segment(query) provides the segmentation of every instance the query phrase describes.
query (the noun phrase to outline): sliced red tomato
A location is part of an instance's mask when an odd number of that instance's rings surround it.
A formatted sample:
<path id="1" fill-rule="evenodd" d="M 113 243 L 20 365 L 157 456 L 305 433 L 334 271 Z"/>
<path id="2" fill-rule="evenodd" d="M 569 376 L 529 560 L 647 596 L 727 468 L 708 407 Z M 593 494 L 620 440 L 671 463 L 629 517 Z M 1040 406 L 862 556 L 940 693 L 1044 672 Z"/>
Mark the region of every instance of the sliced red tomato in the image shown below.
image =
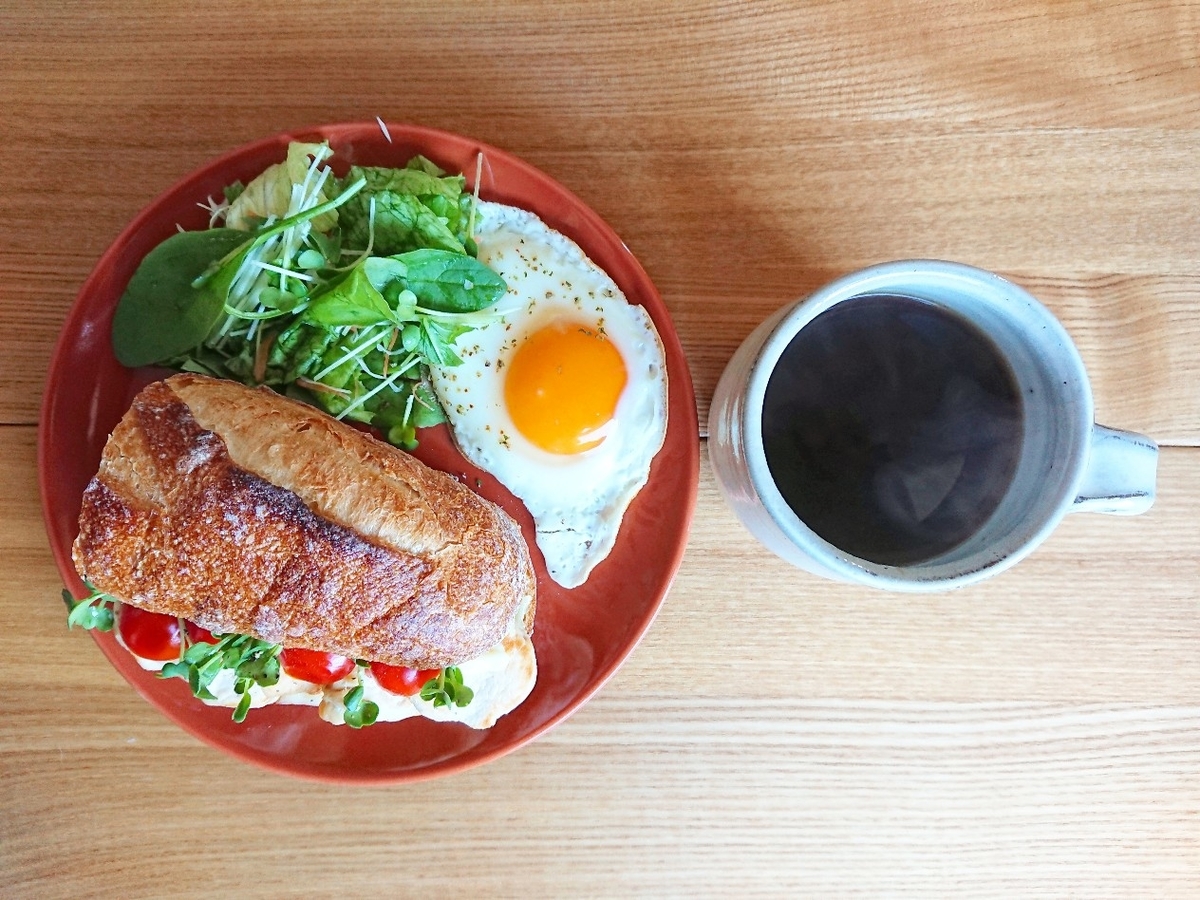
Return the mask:
<path id="1" fill-rule="evenodd" d="M 194 644 L 199 643 L 215 644 L 219 641 L 209 630 L 190 621 L 185 622 L 188 639 Z"/>
<path id="2" fill-rule="evenodd" d="M 134 606 L 122 603 L 117 606 L 116 624 L 122 642 L 134 655 L 148 660 L 165 661 L 178 659 L 181 646 L 180 621 L 177 617 L 146 611 Z"/>
<path id="3" fill-rule="evenodd" d="M 418 693 L 425 684 L 440 673 L 441 669 L 420 670 L 408 667 L 390 665 L 378 662 L 371 662 L 370 667 L 371 671 L 378 683 L 389 692 L 406 696 L 412 696 Z"/>
<path id="4" fill-rule="evenodd" d="M 281 651 L 279 657 L 283 670 L 293 677 L 312 683 L 324 685 L 333 683 L 347 676 L 355 668 L 355 660 L 344 656 L 298 648 L 288 648 Z"/>

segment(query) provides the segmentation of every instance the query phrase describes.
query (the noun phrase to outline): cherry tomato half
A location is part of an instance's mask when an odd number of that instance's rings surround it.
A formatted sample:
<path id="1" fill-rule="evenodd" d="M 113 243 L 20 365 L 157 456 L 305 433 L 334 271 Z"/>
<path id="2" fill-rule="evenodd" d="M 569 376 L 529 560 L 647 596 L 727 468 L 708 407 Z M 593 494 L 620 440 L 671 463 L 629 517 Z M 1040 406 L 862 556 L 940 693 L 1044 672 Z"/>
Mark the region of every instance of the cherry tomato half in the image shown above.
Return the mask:
<path id="1" fill-rule="evenodd" d="M 116 613 L 116 624 L 122 642 L 134 655 L 148 660 L 165 661 L 178 659 L 181 646 L 180 621 L 177 617 L 151 612 L 126 604 L 119 604 Z"/>
<path id="2" fill-rule="evenodd" d="M 191 621 L 185 621 L 188 640 L 193 644 L 200 643 L 214 644 L 219 641 L 209 630 L 202 627 Z"/>
<path id="3" fill-rule="evenodd" d="M 389 692 L 406 696 L 412 696 L 418 693 L 425 684 L 440 673 L 441 669 L 420 670 L 402 666 L 394 666 L 378 662 L 371 662 L 370 667 L 371 671 L 378 683 Z"/>
<path id="4" fill-rule="evenodd" d="M 324 685 L 334 683 L 349 674 L 355 668 L 355 660 L 344 656 L 297 648 L 289 648 L 281 651 L 279 657 L 283 670 L 293 677 L 312 683 Z"/>

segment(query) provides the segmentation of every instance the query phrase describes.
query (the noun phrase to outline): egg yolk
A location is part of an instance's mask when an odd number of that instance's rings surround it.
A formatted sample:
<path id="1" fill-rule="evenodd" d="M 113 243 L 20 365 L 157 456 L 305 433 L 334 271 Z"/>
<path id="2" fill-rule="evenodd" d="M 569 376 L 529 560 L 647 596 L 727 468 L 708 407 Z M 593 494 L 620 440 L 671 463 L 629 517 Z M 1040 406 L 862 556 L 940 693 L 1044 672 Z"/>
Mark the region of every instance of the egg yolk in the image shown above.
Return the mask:
<path id="1" fill-rule="evenodd" d="M 621 354 L 600 331 L 588 325 L 558 322 L 533 332 L 517 350 L 509 362 L 505 385 L 505 402 L 514 426 L 533 444 L 551 453 L 575 454 L 596 446 L 603 441 L 614 417 L 617 403 L 627 381 L 627 373 Z"/>

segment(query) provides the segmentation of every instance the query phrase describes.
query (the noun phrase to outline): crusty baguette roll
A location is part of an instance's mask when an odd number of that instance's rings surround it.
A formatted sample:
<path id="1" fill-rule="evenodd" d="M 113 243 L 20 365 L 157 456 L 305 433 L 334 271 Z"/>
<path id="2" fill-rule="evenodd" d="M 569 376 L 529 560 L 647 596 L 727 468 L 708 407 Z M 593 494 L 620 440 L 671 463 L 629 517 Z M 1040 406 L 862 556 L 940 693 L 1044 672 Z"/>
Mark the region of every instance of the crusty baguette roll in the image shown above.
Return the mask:
<path id="1" fill-rule="evenodd" d="M 525 598 L 534 599 L 535 581 L 528 550 L 518 527 L 504 512 L 447 475 L 308 406 L 270 391 L 185 373 L 147 386 L 138 396 L 107 442 L 98 473 L 86 489 L 73 557 L 79 573 L 99 589 L 143 609 L 183 617 L 217 633 L 239 633 L 282 644 L 424 669 L 445 667 L 471 659 L 499 642 Z M 533 602 L 524 623 L 532 628 Z"/>

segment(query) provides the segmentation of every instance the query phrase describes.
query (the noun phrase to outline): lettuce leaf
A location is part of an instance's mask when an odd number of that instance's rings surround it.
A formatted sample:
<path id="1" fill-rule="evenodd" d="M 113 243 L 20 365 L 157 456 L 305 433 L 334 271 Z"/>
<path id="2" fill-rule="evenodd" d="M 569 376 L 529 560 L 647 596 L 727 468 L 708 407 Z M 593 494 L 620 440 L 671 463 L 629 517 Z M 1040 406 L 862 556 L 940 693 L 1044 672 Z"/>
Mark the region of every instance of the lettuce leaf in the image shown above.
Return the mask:
<path id="1" fill-rule="evenodd" d="M 470 195 L 465 193 L 465 178 L 461 175 L 447 176 L 430 161 L 418 155 L 402 169 L 352 166 L 346 181 L 362 178 L 367 182 L 364 190 L 340 211 L 344 246 L 355 251 L 367 248 L 370 235 L 370 211 L 372 198 L 375 205 L 373 254 L 385 256 L 425 247 L 466 254 L 470 236 L 466 232 Z"/>
<path id="2" fill-rule="evenodd" d="M 226 227 L 246 232 L 272 215 L 280 220 L 288 215 L 294 186 L 303 184 L 314 159 L 319 160 L 329 156 L 328 148 L 323 144 L 292 142 L 288 147 L 286 162 L 271 165 L 237 193 L 225 215 Z M 328 232 L 338 223 L 337 210 L 331 210 L 311 220 L 311 228 L 318 232 Z M 330 199 L 328 188 L 323 188 L 316 196 L 316 203 L 322 203 Z M 352 177 L 346 184 L 354 182 Z"/>

